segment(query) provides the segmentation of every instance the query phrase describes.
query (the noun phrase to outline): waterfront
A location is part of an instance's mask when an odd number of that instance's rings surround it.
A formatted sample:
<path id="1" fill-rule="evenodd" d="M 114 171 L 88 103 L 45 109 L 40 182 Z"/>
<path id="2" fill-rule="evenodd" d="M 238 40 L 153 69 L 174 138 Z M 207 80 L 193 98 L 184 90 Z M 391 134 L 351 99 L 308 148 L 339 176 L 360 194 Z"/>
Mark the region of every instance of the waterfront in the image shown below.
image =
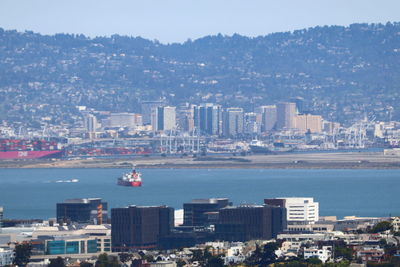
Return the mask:
<path id="1" fill-rule="evenodd" d="M 182 204 L 194 198 L 229 197 L 234 204 L 247 203 L 256 203 L 261 204 L 264 198 L 297 196 L 302 197 L 314 197 L 320 204 L 320 215 L 336 215 L 340 217 L 347 215 L 370 216 L 400 215 L 400 200 L 397 196 L 400 185 L 400 170 L 347 170 L 269 169 L 142 169 L 143 177 L 143 187 L 139 188 L 116 186 L 116 178 L 129 169 L 0 169 L 0 206 L 5 206 L 5 218 L 44 218 L 55 217 L 55 207 L 57 202 L 61 202 L 69 198 L 100 197 L 109 203 L 109 208 L 116 207 L 122 207 L 130 204 L 143 205 L 168 205 L 178 209 L 182 209 Z M 77 183 L 56 181 L 78 179 Z"/>

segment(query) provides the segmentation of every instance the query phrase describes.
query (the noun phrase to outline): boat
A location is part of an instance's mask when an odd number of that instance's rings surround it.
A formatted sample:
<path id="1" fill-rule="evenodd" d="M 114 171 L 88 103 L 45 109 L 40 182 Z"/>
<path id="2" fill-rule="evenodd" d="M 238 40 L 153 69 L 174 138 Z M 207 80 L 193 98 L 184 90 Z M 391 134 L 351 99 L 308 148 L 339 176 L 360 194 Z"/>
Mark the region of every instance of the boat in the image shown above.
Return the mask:
<path id="1" fill-rule="evenodd" d="M 123 186 L 136 187 L 140 187 L 142 184 L 141 173 L 136 171 L 136 170 L 134 167 L 131 172 L 126 173 L 121 177 L 118 178 L 117 183 L 119 185 Z"/>
<path id="2" fill-rule="evenodd" d="M 289 152 L 293 151 L 294 149 L 293 147 L 289 147 L 284 144 L 285 143 L 279 142 L 275 142 L 272 144 L 267 144 L 259 140 L 253 140 L 249 145 L 249 147 L 252 153 L 259 154 L 277 154 Z"/>
<path id="3" fill-rule="evenodd" d="M 59 145 L 56 141 L 36 140 L 14 139 L 0 139 L 0 159 L 30 159 L 57 158 L 61 158 L 64 153 L 64 149 L 59 149 Z"/>

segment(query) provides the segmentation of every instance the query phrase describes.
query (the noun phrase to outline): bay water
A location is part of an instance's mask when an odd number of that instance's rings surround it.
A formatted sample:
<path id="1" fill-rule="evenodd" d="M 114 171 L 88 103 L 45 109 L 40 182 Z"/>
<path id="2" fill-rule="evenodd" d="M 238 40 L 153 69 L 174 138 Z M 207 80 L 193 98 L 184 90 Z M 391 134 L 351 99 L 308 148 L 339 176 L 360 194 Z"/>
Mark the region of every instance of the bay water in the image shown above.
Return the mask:
<path id="1" fill-rule="evenodd" d="M 320 203 L 320 215 L 334 215 L 340 218 L 347 215 L 368 216 L 379 216 L 400 215 L 400 170 L 361 170 L 345 169 L 341 170 L 299 169 L 142 169 L 143 186 L 139 188 L 125 187 L 116 185 L 116 179 L 129 169 L 0 169 L 0 206 L 4 206 L 4 217 L 25 219 L 32 218 L 46 219 L 56 217 L 56 204 L 70 198 L 86 198 L 99 197 L 108 202 L 109 208 L 122 207 L 129 205 L 166 205 L 182 210 L 183 204 L 197 198 L 228 197 L 235 205 L 244 204 L 262 204 L 264 198 L 283 197 L 314 197 L 314 200 Z M 76 183 L 67 181 L 72 179 L 79 179 Z"/>

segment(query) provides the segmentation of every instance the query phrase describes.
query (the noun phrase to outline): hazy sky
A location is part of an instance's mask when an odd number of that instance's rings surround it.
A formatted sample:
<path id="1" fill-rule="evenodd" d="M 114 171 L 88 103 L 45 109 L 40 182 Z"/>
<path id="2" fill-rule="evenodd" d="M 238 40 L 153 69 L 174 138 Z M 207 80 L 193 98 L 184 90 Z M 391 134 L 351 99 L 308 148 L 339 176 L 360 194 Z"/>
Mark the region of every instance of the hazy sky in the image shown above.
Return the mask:
<path id="1" fill-rule="evenodd" d="M 230 35 L 237 33 L 248 36 L 264 35 L 272 32 L 287 31 L 311 27 L 319 25 L 347 25 L 358 22 L 379 23 L 385 23 L 389 21 L 400 21 L 400 0 L 394 0 L 241 0 L 145 0 L 141 1 L 129 0 L 0 0 L 0 27 L 5 29 L 30 30 L 44 34 L 65 33 L 81 33 L 91 36 L 118 34 L 122 35 L 139 36 L 150 39 L 156 39 L 164 43 L 169 42 L 182 42 L 190 38 L 194 39 L 207 35 L 220 33 Z"/>

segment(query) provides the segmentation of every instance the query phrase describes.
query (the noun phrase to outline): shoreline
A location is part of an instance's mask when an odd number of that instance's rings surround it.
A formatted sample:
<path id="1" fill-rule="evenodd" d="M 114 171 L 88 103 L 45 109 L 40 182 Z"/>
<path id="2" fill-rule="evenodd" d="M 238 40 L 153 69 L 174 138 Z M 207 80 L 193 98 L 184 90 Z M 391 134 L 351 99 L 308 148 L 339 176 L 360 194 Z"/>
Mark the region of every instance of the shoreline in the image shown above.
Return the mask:
<path id="1" fill-rule="evenodd" d="M 145 169 L 149 168 L 168 169 L 166 168 L 183 169 L 242 169 L 246 168 L 257 169 L 400 169 L 400 157 L 392 156 L 384 156 L 382 152 L 343 152 L 339 153 L 320 153 L 298 154 L 262 155 L 234 156 L 228 156 L 210 155 L 196 158 L 188 157 L 161 157 L 125 158 L 100 158 L 78 159 L 46 160 L 0 161 L 0 169 L 21 168 L 31 169 L 40 168 L 63 168 L 67 169 L 74 168 L 131 168 L 133 163 L 139 168 Z"/>

